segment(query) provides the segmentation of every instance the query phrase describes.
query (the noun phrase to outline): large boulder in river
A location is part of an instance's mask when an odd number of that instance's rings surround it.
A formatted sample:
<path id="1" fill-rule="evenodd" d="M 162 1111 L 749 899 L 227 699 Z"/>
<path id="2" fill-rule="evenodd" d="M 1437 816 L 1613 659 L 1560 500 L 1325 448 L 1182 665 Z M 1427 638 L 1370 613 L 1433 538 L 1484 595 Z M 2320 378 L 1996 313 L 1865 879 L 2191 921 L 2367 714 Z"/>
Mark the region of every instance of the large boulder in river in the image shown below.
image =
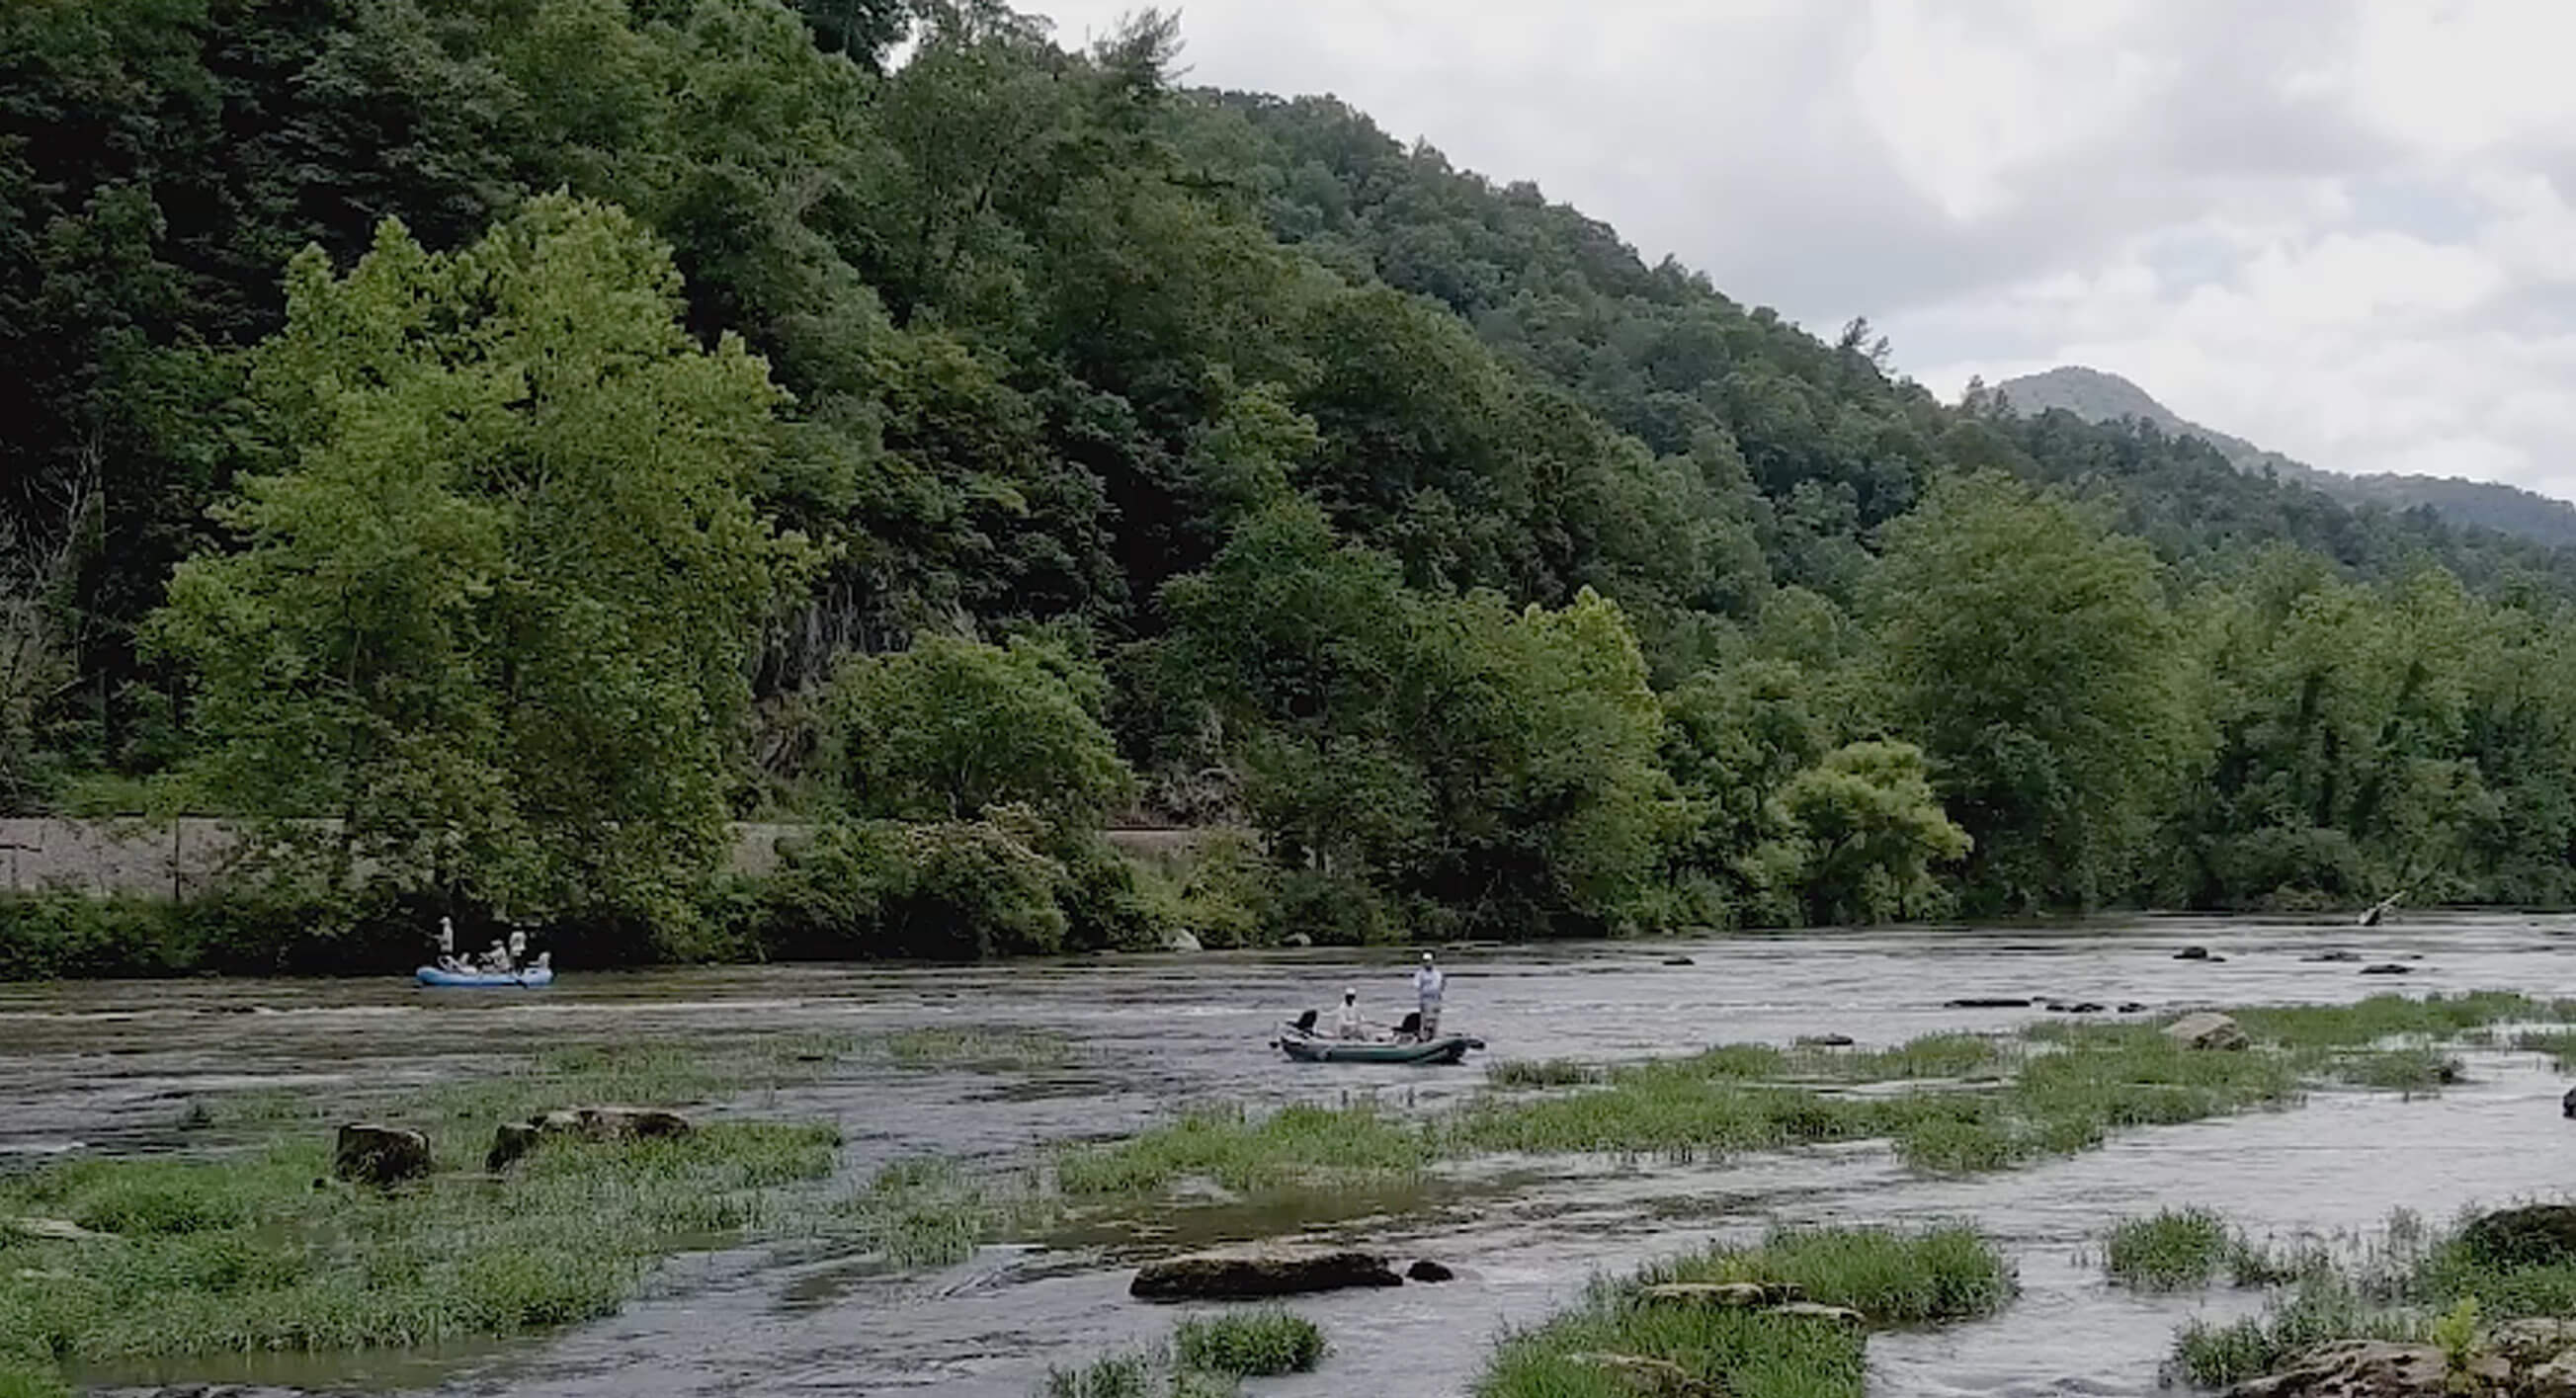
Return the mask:
<path id="1" fill-rule="evenodd" d="M 379 1186 L 388 1186 L 430 1174 L 433 1168 L 430 1141 L 421 1131 L 364 1123 L 352 1123 L 339 1127 L 335 1142 L 333 1173 L 339 1179 Z"/>
<path id="2" fill-rule="evenodd" d="M 1272 1297 L 1344 1289 L 1400 1286 L 1403 1280 L 1377 1255 L 1354 1250 L 1321 1248 L 1261 1247 L 1187 1255 L 1151 1263 L 1140 1268 L 1129 1289 L 1132 1296 L 1150 1300 L 1223 1300 Z"/>
<path id="3" fill-rule="evenodd" d="M 2164 1034 L 2185 1049 L 2228 1051 L 2241 1050 L 2250 1046 L 2248 1037 L 2232 1017 L 2212 1012 L 2200 1012 L 2184 1016 L 2165 1028 Z"/>
<path id="4" fill-rule="evenodd" d="M 690 1134 L 694 1127 L 684 1116 L 667 1110 L 618 1106 L 595 1106 L 558 1110 L 500 1127 L 485 1161 L 486 1170 L 497 1173 L 550 1138 L 566 1138 L 590 1141 L 618 1141 L 677 1138 Z"/>
<path id="5" fill-rule="evenodd" d="M 1186 929 L 1174 929 L 1166 934 L 1161 944 L 1164 951 L 1178 953 L 1196 953 L 1203 950 L 1203 945 L 1194 933 Z"/>
<path id="6" fill-rule="evenodd" d="M 2576 1204 L 2538 1204 L 2492 1212 L 2469 1223 L 2460 1233 L 2461 1246 L 2475 1259 L 2490 1266 L 2506 1268 L 2540 1266 L 2576 1262 Z"/>

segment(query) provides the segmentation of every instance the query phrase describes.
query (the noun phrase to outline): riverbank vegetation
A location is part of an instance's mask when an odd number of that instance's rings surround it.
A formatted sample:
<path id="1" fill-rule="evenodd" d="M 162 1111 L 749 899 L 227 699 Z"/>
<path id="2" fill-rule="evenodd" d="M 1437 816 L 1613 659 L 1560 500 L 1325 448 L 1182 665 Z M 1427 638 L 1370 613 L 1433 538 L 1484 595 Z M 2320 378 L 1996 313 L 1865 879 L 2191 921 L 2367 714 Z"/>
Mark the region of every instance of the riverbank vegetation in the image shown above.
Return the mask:
<path id="1" fill-rule="evenodd" d="M 566 965 L 743 957 L 979 956 L 1163 943 L 1568 935 L 2145 904 L 2232 908 L 2576 899 L 2576 555 L 2410 513 L 2350 508 L 2146 428 L 1935 402 L 1861 322 L 1822 340 L 1521 185 L 1472 176 L 1339 104 L 1182 88 L 1175 23 L 1148 12 L 1078 52 L 991 0 L 362 3 L 303 9 L 109 0 L 14 7 L 0 21 L 0 186 L 12 191 L 0 267 L 0 814 L 217 814 L 251 839 L 214 911 L 75 910 L 40 892 L 0 897 L 0 975 L 400 969 L 438 913 L 541 922 Z M 1111 853 L 1097 828 L 1131 817 L 1249 831 L 1210 867 L 1173 874 Z M 727 817 L 804 826 L 774 876 L 721 873 Z"/>

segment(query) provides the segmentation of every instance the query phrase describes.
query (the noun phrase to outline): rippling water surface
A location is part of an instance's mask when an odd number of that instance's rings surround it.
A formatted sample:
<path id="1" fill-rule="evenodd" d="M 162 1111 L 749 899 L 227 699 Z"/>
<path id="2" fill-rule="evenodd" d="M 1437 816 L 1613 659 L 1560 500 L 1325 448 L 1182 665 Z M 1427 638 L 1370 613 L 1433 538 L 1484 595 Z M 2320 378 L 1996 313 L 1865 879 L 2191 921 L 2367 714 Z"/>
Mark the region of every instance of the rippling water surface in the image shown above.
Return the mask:
<path id="1" fill-rule="evenodd" d="M 2562 1083 L 2531 1055 L 2471 1054 L 2474 1081 L 2429 1100 L 2326 1091 L 2295 1111 L 2125 1133 L 2103 1150 L 2037 1168 L 1963 1181 L 1917 1177 L 1868 1145 L 1696 1164 L 1485 1160 L 1419 1184 L 1319 1201 L 1220 1201 L 1086 1223 L 1046 1242 L 994 1247 L 946 1271 L 889 1278 L 851 1258 L 750 1249 L 678 1260 L 621 1316 L 548 1339 L 438 1356 L 324 1357 L 176 1367 L 154 1377 L 322 1388 L 556 1395 L 1029 1394 L 1048 1366 L 1165 1333 L 1174 1314 L 1125 1297 L 1134 1261 L 1179 1248 L 1295 1228 L 1452 1264 L 1457 1282 L 1301 1300 L 1335 1345 L 1318 1374 L 1250 1384 L 1251 1395 L 1463 1394 L 1495 1334 L 1566 1305 L 1593 1274 L 1779 1222 L 1973 1218 L 2004 1243 L 2025 1292 L 2001 1318 L 1935 1332 L 1873 1339 L 1875 1394 L 2146 1394 L 2177 1323 L 2249 1303 L 2231 1294 L 2147 1299 L 2108 1289 L 2085 1254 L 2109 1219 L 2179 1202 L 2212 1205 L 2259 1233 L 2369 1228 L 2400 1205 L 2439 1219 L 2466 1205 L 2576 1189 L 2575 1129 L 2555 1109 Z M 850 1062 L 835 1076 L 744 1109 L 838 1120 L 854 1173 L 896 1156 L 936 1152 L 1006 1164 L 1056 1140 L 1124 1134 L 1204 1099 L 1335 1101 L 1362 1092 L 1420 1110 L 1476 1090 L 1483 1069 L 1291 1066 L 1264 1045 L 1277 1019 L 1353 986 L 1390 1018 L 1410 995 L 1403 959 L 1315 952 L 1091 960 L 964 969 L 803 967 L 581 975 L 534 994 L 425 993 L 397 983 L 210 981 L 0 988 L 0 1161 L 63 1151 L 168 1149 L 195 1095 L 253 1086 L 331 1094 L 482 1071 L 508 1052 L 576 1044 L 774 1033 L 873 1033 L 919 1027 L 1031 1028 L 1075 1036 L 1086 1050 L 1066 1065 L 1002 1073 Z M 2008 1029 L 2038 1012 L 1943 1009 L 1954 997 L 2007 996 L 2182 1005 L 2340 1002 L 2376 992 L 2498 988 L 2576 996 L 2576 920 L 2515 915 L 2426 916 L 2374 931 L 2291 922 L 2173 919 L 1452 951 L 1448 1020 L 1505 1056 L 1617 1060 L 1831 1032 L 1882 1045 L 1940 1029 Z M 2416 974 L 2386 981 L 2299 958 L 2333 947 L 2411 963 Z M 2208 945 L 2224 962 L 2174 961 L 2185 944 Z"/>

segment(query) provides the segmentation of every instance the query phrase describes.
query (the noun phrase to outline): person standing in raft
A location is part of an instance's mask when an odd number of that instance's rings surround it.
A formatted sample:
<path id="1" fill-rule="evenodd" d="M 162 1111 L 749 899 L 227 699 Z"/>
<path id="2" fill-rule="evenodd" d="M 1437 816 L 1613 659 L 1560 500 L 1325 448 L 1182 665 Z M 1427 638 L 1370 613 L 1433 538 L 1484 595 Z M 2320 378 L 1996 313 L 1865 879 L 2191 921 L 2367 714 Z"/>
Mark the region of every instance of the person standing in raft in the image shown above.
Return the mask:
<path id="1" fill-rule="evenodd" d="M 465 969 L 455 956 L 454 929 L 451 917 L 441 916 L 437 939 L 437 964 L 443 969 L 453 972 Z"/>
<path id="2" fill-rule="evenodd" d="M 1426 951 L 1421 958 L 1421 965 L 1413 977 L 1419 1012 L 1418 1039 L 1427 1042 L 1437 1037 L 1442 1000 L 1445 987 L 1445 976 L 1437 966 L 1433 953 Z"/>

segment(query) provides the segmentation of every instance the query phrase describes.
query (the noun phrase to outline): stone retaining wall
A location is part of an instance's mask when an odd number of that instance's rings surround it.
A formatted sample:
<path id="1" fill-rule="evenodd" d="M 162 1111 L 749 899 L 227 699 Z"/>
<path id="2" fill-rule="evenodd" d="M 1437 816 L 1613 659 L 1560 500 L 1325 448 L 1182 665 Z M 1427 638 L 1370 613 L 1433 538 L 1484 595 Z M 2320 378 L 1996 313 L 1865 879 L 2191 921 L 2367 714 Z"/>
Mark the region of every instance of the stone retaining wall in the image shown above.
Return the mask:
<path id="1" fill-rule="evenodd" d="M 45 818 L 0 818 L 0 889 L 23 893 L 51 886 L 74 886 L 99 895 L 118 892 L 185 900 L 198 895 L 218 881 L 238 842 L 220 820 L 188 817 L 164 824 L 135 820 L 69 820 Z M 777 868 L 779 844 L 807 828 L 796 824 L 736 823 L 731 868 L 756 875 Z M 1110 843 L 1138 854 L 1171 855 L 1193 849 L 1207 832 L 1194 829 L 1106 831 Z"/>

